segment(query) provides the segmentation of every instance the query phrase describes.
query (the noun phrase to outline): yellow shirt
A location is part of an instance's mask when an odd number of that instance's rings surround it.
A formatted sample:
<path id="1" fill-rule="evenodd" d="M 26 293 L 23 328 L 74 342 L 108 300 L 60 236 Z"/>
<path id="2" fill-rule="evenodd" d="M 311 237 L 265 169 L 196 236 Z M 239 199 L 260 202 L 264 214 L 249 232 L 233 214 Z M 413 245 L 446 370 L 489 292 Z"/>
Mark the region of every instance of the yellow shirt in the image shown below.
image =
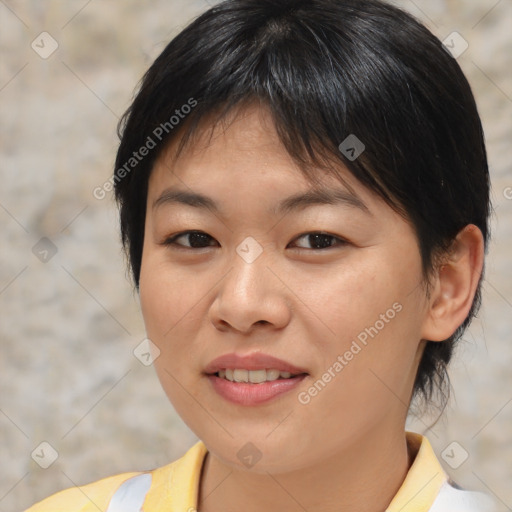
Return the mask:
<path id="1" fill-rule="evenodd" d="M 200 475 L 207 449 L 202 441 L 198 441 L 179 459 L 167 465 L 152 471 L 125 473 L 109 477 L 84 486 L 71 488 L 57 493 L 28 508 L 26 512 L 196 512 Z M 493 512 L 495 505 L 488 495 L 482 493 L 460 489 L 452 482 L 441 466 L 427 438 L 417 433 L 406 432 L 407 443 L 416 455 L 403 483 L 385 512 Z"/>

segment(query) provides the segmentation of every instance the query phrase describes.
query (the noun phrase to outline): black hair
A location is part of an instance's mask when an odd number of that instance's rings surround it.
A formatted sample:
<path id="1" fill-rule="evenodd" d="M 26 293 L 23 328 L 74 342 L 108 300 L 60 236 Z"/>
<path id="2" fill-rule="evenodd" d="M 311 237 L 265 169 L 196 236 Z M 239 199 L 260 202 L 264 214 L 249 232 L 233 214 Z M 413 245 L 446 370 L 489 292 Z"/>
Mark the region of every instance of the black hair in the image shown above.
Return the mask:
<path id="1" fill-rule="evenodd" d="M 138 93 L 119 124 L 120 145 L 116 156 L 114 179 L 115 195 L 120 211 L 121 236 L 137 291 L 139 286 L 149 176 L 156 159 L 172 139 L 181 134 L 181 149 L 207 115 L 218 122 L 234 109 L 255 101 L 268 108 L 282 142 L 310 182 L 315 183 L 320 170 L 336 173 L 336 165 L 344 164 L 353 176 L 411 222 L 417 235 L 428 292 L 428 278 L 435 266 L 437 256 L 446 252 L 460 230 L 470 223 L 481 229 L 487 250 L 489 235 L 489 174 L 482 126 L 471 89 L 458 63 L 433 34 L 409 14 L 380 0 L 226 0 L 212 7 L 182 30 L 166 47 L 142 78 Z M 422 397 L 427 405 L 436 389 L 446 402 L 449 395 L 447 367 L 455 345 L 480 307 L 482 274 L 469 315 L 452 336 L 444 342 L 427 341 L 414 384 L 412 398 Z M 339 149 L 342 142 L 354 135 L 366 146 L 358 159 Z M 150 148 L 145 157 L 134 160 L 134 153 L 143 147 Z"/>

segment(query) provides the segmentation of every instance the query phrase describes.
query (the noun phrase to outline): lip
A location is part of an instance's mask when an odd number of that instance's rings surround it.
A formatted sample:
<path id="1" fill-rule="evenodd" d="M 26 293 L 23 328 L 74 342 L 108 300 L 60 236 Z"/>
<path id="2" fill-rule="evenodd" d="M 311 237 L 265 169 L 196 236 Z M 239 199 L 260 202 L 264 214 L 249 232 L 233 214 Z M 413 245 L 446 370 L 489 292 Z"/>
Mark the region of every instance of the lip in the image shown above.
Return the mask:
<path id="1" fill-rule="evenodd" d="M 209 374 L 207 377 L 215 392 L 226 400 L 237 405 L 248 406 L 254 406 L 268 402 L 280 395 L 289 392 L 300 384 L 307 376 L 305 373 L 288 379 L 281 379 L 254 384 L 234 382 L 221 378 L 214 374 Z"/>
<path id="2" fill-rule="evenodd" d="M 218 395 L 231 402 L 238 405 L 250 406 L 264 403 L 295 388 L 309 374 L 306 370 L 281 359 L 259 352 L 244 355 L 233 353 L 223 355 L 213 360 L 206 366 L 204 371 L 213 388 Z M 287 379 L 279 379 L 256 384 L 241 382 L 232 382 L 214 375 L 219 371 L 227 368 L 232 369 L 261 370 L 266 369 L 274 369 L 295 375 Z"/>
<path id="3" fill-rule="evenodd" d="M 233 353 L 225 354 L 214 359 L 205 367 L 204 372 L 210 376 L 222 369 L 243 369 L 250 370 L 275 369 L 284 372 L 289 372 L 296 375 L 309 373 L 304 369 L 296 366 L 290 363 L 275 357 L 259 352 L 245 355 Z"/>

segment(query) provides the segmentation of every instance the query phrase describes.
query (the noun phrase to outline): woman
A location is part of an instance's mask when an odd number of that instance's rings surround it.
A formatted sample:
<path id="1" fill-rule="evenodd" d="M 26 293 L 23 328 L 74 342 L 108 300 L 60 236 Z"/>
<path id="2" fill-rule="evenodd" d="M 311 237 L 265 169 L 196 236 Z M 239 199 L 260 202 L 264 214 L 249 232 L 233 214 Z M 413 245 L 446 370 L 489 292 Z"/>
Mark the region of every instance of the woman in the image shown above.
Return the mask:
<path id="1" fill-rule="evenodd" d="M 113 182 L 120 209 L 121 232 L 136 286 L 158 376 L 173 406 L 200 440 L 179 460 L 153 471 L 126 473 L 56 494 L 31 507 L 29 511 L 195 511 L 241 510 L 457 511 L 492 510 L 490 497 L 460 488 L 445 473 L 425 436 L 405 431 L 406 416 L 413 397 L 429 404 L 435 391 L 445 392 L 446 370 L 455 344 L 477 312 L 488 238 L 489 176 L 481 124 L 470 87 L 454 58 L 428 30 L 403 11 L 376 0 L 227 0 L 208 10 L 171 41 L 145 75 L 136 98 L 123 118 Z"/>

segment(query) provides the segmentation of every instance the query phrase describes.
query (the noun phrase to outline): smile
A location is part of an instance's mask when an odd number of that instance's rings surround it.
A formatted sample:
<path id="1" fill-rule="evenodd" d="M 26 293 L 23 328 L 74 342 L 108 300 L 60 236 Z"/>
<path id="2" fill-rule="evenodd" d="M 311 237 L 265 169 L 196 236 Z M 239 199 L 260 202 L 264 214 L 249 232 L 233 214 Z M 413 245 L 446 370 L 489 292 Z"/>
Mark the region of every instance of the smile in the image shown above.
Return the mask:
<path id="1" fill-rule="evenodd" d="M 305 369 L 273 356 L 259 352 L 254 352 L 249 354 L 233 353 L 221 355 L 204 367 L 204 373 L 216 394 L 228 401 L 237 405 L 252 406 L 268 402 L 274 398 L 287 392 L 298 386 L 300 382 L 309 375 Z"/>
<path id="2" fill-rule="evenodd" d="M 280 379 L 288 379 L 295 376 L 289 372 L 276 369 L 246 370 L 248 369 L 228 369 L 219 370 L 216 375 L 221 378 L 225 379 L 232 382 L 260 384 L 261 383 L 274 381 Z"/>
<path id="3" fill-rule="evenodd" d="M 226 369 L 214 374 L 206 375 L 214 391 L 222 398 L 236 405 L 250 406 L 254 406 L 269 402 L 273 399 L 288 392 L 297 387 L 308 374 L 291 375 L 288 372 L 279 372 L 279 376 L 275 377 L 277 370 L 258 370 L 254 371 L 242 370 L 234 370 Z M 249 379 L 249 374 L 256 375 L 256 380 L 263 378 L 263 373 L 265 373 L 265 380 L 258 382 L 240 381 L 230 380 L 228 376 L 234 377 L 235 372 L 240 372 Z M 274 380 L 266 380 L 270 376 Z M 281 373 L 286 376 L 281 378 Z"/>

